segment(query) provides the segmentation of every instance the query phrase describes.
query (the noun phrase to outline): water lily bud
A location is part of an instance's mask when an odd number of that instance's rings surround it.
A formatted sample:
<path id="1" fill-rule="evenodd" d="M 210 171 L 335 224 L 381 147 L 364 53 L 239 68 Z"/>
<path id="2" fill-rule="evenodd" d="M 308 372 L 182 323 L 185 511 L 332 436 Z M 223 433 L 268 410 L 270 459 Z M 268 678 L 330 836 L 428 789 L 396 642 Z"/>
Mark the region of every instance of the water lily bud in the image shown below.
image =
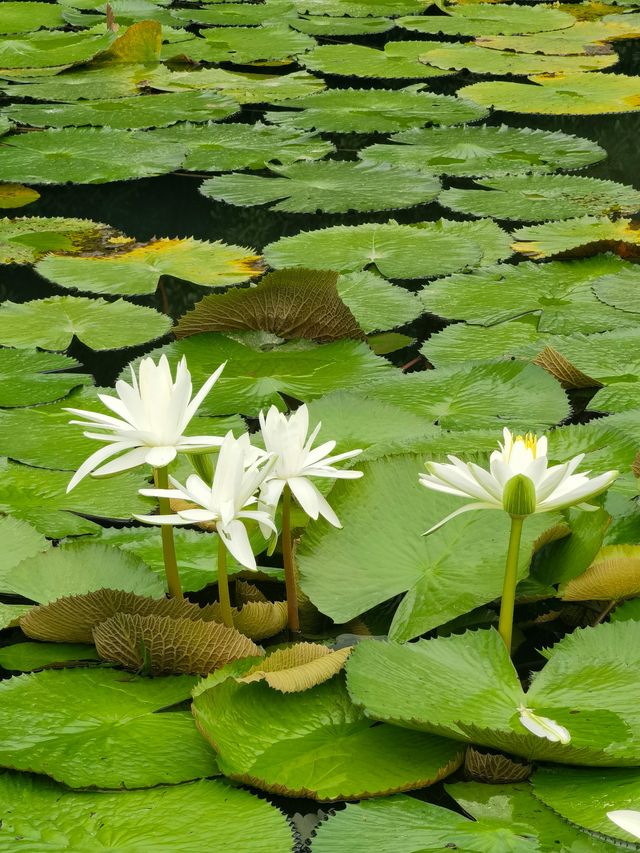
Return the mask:
<path id="1" fill-rule="evenodd" d="M 536 495 L 535 486 L 532 480 L 525 475 L 519 474 L 510 479 L 505 485 L 503 493 L 503 509 L 513 517 L 525 517 L 532 514 L 536 511 Z"/>

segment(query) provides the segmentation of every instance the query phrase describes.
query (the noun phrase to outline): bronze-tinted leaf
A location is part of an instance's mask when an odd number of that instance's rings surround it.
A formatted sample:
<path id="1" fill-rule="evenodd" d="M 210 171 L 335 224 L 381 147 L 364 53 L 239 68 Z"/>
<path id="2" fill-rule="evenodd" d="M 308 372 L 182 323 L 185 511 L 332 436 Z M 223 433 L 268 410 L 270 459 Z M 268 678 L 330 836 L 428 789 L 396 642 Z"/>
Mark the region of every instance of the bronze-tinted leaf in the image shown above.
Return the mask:
<path id="1" fill-rule="evenodd" d="M 265 276 L 256 287 L 232 289 L 221 295 L 211 294 L 200 301 L 193 310 L 183 316 L 173 330 L 178 338 L 206 332 L 245 331 L 267 331 L 285 339 L 305 338 L 322 342 L 334 341 L 343 338 L 364 339 L 364 335 L 350 310 L 340 298 L 336 286 L 338 273 L 303 269 L 283 269 Z"/>
<path id="2" fill-rule="evenodd" d="M 613 545 L 603 547 L 587 570 L 560 587 L 559 593 L 562 599 L 571 601 L 610 600 L 640 595 L 640 545 Z"/>
<path id="3" fill-rule="evenodd" d="M 236 580 L 236 601 L 240 604 L 246 604 L 250 602 L 268 602 L 267 598 L 255 585 L 243 580 Z"/>
<path id="4" fill-rule="evenodd" d="M 19 622 L 24 634 L 34 639 L 55 642 L 93 643 L 92 628 L 117 613 L 167 616 L 185 620 L 215 619 L 215 611 L 209 606 L 204 608 L 181 599 L 152 598 L 118 590 L 102 589 L 88 593 L 62 597 L 46 605 L 33 607 Z"/>
<path id="5" fill-rule="evenodd" d="M 334 651 L 320 644 L 308 643 L 300 643 L 284 649 L 278 649 L 252 668 L 246 675 L 238 680 L 247 683 L 264 680 L 270 687 L 283 693 L 302 692 L 330 679 L 342 669 L 353 648 L 349 647 Z"/>
<path id="6" fill-rule="evenodd" d="M 260 648 L 236 630 L 215 622 L 175 618 L 166 616 L 118 613 L 94 628 L 93 637 L 98 653 L 103 659 L 118 663 L 128 669 L 147 672 L 153 675 L 191 673 L 204 675 L 234 660 L 262 654 Z"/>
<path id="7" fill-rule="evenodd" d="M 567 359 L 560 353 L 551 346 L 545 346 L 534 360 L 534 363 L 539 365 L 557 379 L 564 388 L 588 388 L 600 385 L 600 383 L 585 374 L 579 370 Z"/>
<path id="8" fill-rule="evenodd" d="M 472 780 L 493 784 L 516 783 L 526 781 L 530 776 L 533 768 L 531 764 L 514 760 L 502 754 L 482 751 L 473 746 L 469 746 L 466 751 L 464 764 L 465 774 Z"/>
<path id="9" fill-rule="evenodd" d="M 272 602 L 266 601 L 253 601 L 245 603 L 240 610 L 233 608 L 232 613 L 235 628 L 244 635 L 254 640 L 260 640 L 274 636 L 284 629 L 287 623 L 287 605 L 285 601 Z M 217 621 L 222 621 L 219 604 L 215 603 L 209 606 Z"/>

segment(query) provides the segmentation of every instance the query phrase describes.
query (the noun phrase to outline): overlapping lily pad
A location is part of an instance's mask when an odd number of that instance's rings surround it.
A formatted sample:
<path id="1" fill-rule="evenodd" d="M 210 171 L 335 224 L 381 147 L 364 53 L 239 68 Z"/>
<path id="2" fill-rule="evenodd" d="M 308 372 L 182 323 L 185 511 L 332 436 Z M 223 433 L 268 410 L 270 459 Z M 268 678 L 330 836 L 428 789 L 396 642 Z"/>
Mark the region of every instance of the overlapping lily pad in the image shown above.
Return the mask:
<path id="1" fill-rule="evenodd" d="M 47 403 L 66 396 L 73 388 L 91 383 L 92 379 L 88 374 L 72 371 L 79 366 L 78 362 L 66 355 L 40 352 L 36 350 L 1 348 L 0 353 L 0 407 L 32 406 L 38 403 Z"/>
<path id="2" fill-rule="evenodd" d="M 11 83 L 4 81 L 0 85 L 5 93 L 12 99 L 28 97 L 40 101 L 60 101 L 69 102 L 79 100 L 93 100 L 110 99 L 135 95 L 145 78 L 149 73 L 149 69 L 143 65 L 122 64 L 110 66 L 84 67 L 80 70 L 73 69 L 48 78 L 21 78 L 19 82 Z"/>
<path id="3" fill-rule="evenodd" d="M 279 22 L 295 16 L 295 10 L 291 0 L 267 0 L 263 2 L 252 4 L 237 2 L 209 3 L 205 8 L 172 9 L 171 14 L 179 26 L 185 26 L 191 23 L 198 23 L 210 26 L 257 26 L 274 22 Z"/>
<path id="4" fill-rule="evenodd" d="M 23 217 L 0 219 L 0 264 L 31 264 L 48 252 L 60 252 L 71 254 L 94 250 L 119 234 L 109 226 L 92 220 L 57 217 Z"/>
<path id="5" fill-rule="evenodd" d="M 603 252 L 614 252 L 622 257 L 633 260 L 640 257 L 640 226 L 633 220 L 621 217 L 614 219 L 603 217 L 584 216 L 580 218 L 523 227 L 513 232 L 514 239 L 513 250 L 535 260 L 554 257 L 582 257 Z"/>
<path id="6" fill-rule="evenodd" d="M 441 188 L 439 180 L 429 173 L 384 164 L 379 166 L 347 161 L 308 161 L 284 166 L 271 166 L 273 177 L 266 177 L 236 174 L 209 179 L 202 184 L 200 190 L 205 196 L 239 206 L 248 206 L 278 202 L 271 205 L 272 210 L 288 212 L 311 213 L 318 211 L 337 213 L 353 210 L 364 211 L 402 208 L 430 202 L 438 196 Z"/>
<path id="7" fill-rule="evenodd" d="M 389 163 L 427 170 L 433 173 L 464 177 L 505 175 L 526 172 L 538 173 L 551 172 L 557 169 L 579 169 L 606 157 L 605 150 L 590 140 L 562 133 L 524 128 L 511 128 L 506 125 L 492 127 L 483 125 L 454 128 L 415 129 L 401 132 L 391 137 L 391 142 L 400 144 L 373 144 L 360 150 L 357 155 L 366 162 Z"/>
<path id="8" fill-rule="evenodd" d="M 6 184 L 0 184 L 0 208 L 6 209 L 23 207 L 36 201 L 41 196 L 38 192 L 21 184 L 8 183 Z"/>
<path id="9" fill-rule="evenodd" d="M 301 58 L 301 62 L 309 69 L 325 74 L 371 78 L 420 79 L 441 76 L 449 72 L 425 65 L 419 61 L 423 53 L 435 46 L 440 46 L 438 42 L 414 41 L 389 41 L 382 50 L 357 44 L 322 44 Z"/>
<path id="10" fill-rule="evenodd" d="M 34 33 L 0 38 L 0 69 L 27 69 L 54 68 L 59 69 L 81 63 L 91 59 L 99 53 L 107 50 L 116 38 L 115 32 L 96 33 L 92 32 L 52 32 L 44 30 Z"/>
<path id="11" fill-rule="evenodd" d="M 514 4 L 471 3 L 449 7 L 446 15 L 423 15 L 419 17 L 402 17 L 397 22 L 398 26 L 415 32 L 434 34 L 475 36 L 505 35 L 560 30 L 573 26 L 576 18 L 559 9 L 536 6 L 532 7 Z"/>
<path id="12" fill-rule="evenodd" d="M 607 43 L 619 39 L 638 37 L 639 32 L 637 23 L 631 15 L 617 16 L 616 22 L 611 21 L 611 15 L 599 20 L 578 20 L 569 28 L 523 35 L 488 36 L 476 39 L 479 45 L 499 51 L 512 51 L 521 53 L 563 56 L 572 55 L 584 55 L 596 53 L 604 54 L 614 49 Z"/>
<path id="13" fill-rule="evenodd" d="M 386 17 L 370 17 L 356 18 L 322 15 L 301 15 L 288 21 L 291 26 L 312 36 L 324 36 L 374 34 L 387 32 L 395 26 L 394 21 Z"/>
<path id="14" fill-rule="evenodd" d="M 299 13 L 309 13 L 315 15 L 340 16 L 345 15 L 354 18 L 372 16 L 381 16 L 396 17 L 400 15 L 419 14 L 424 11 L 427 5 L 426 0 L 345 0 L 304 0 L 293 0 L 295 7 Z"/>
<path id="15" fill-rule="evenodd" d="M 21 2 L 4 2 L 2 8 L 2 18 L 0 22 L 0 33 L 5 34 L 32 32 L 43 28 L 50 29 L 62 27 L 65 23 L 61 9 L 58 5 L 42 2 L 23 1 Z"/>
<path id="16" fill-rule="evenodd" d="M 214 63 L 227 62 L 238 64 L 247 64 L 270 61 L 286 62 L 311 49 L 317 44 L 313 38 L 287 26 L 284 22 L 254 27 L 227 26 L 201 30 L 203 38 L 168 46 L 163 52 L 164 59 L 168 59 L 172 55 L 183 55 L 194 61 L 202 61 Z"/>
<path id="17" fill-rule="evenodd" d="M 292 102 L 284 101 L 279 104 L 283 111 L 269 111 L 264 115 L 268 121 L 286 127 L 344 133 L 351 132 L 383 132 L 390 133 L 412 127 L 421 127 L 427 125 L 454 125 L 478 120 L 484 117 L 487 111 L 467 100 L 425 92 L 419 85 L 398 90 L 372 89 L 334 89 L 299 98 Z"/>
<path id="18" fill-rule="evenodd" d="M 16 565 L 44 551 L 49 547 L 45 537 L 26 521 L 4 515 L 0 520 L 0 543 L 2 558 L 0 565 L 0 585 L 4 588 L 5 580 Z"/>

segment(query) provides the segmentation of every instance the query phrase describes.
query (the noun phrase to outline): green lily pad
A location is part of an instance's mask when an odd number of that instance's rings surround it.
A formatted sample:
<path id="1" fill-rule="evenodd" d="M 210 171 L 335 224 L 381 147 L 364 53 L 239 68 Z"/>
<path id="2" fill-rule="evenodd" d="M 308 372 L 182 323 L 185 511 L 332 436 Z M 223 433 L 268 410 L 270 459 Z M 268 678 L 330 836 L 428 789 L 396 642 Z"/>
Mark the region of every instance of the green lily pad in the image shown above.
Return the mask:
<path id="1" fill-rule="evenodd" d="M 422 62 L 446 70 L 467 70 L 474 74 L 524 76 L 539 74 L 572 74 L 601 70 L 616 64 L 619 56 L 614 52 L 597 54 L 556 56 L 552 55 L 505 52 L 487 48 L 474 44 L 437 44 L 434 48 L 430 42 L 421 57 Z"/>
<path id="2" fill-rule="evenodd" d="M 163 142 L 150 135 L 140 138 L 126 131 L 107 128 L 66 128 L 23 134 L 14 134 L 4 137 L 0 146 L 0 180 L 22 180 L 35 184 L 102 183 L 154 176 L 174 171 L 182 166 L 187 149 L 177 144 Z"/>
<path id="3" fill-rule="evenodd" d="M 62 287 L 94 293 L 125 294 L 145 294 L 155 292 L 161 276 L 168 275 L 206 287 L 222 287 L 243 282 L 262 273 L 260 258 L 253 249 L 217 242 L 211 243 L 190 238 L 155 240 L 147 244 L 119 245 L 111 246 L 108 251 L 80 257 L 49 255 L 37 264 L 36 269 L 40 275 Z M 127 303 L 116 303 L 122 312 L 134 307 Z M 96 300 L 85 300 L 81 302 L 96 305 Z M 71 296 L 54 298 L 74 301 Z"/>
<path id="4" fill-rule="evenodd" d="M 377 34 L 386 32 L 395 26 L 394 20 L 386 17 L 374 17 L 354 18 L 319 15 L 301 15 L 290 20 L 289 25 L 302 32 L 315 36 L 344 36 L 366 34 Z"/>
<path id="5" fill-rule="evenodd" d="M 586 74 L 557 74 L 547 77 L 541 75 L 530 78 L 536 85 L 498 81 L 476 83 L 459 89 L 457 94 L 486 108 L 491 107 L 509 112 L 556 115 L 593 115 L 632 112 L 640 109 L 640 77 L 617 74 L 593 72 Z"/>
<path id="6" fill-rule="evenodd" d="M 366 270 L 364 271 L 345 274 L 338 277 L 337 288 L 339 296 L 351 311 L 362 330 L 367 334 L 384 329 L 392 329 L 415 320 L 422 312 L 422 305 L 412 292 L 402 287 L 393 285 L 385 279 L 375 273 Z"/>
<path id="7" fill-rule="evenodd" d="M 127 849 L 130 853 L 143 853 L 163 846 L 177 853 L 190 853 L 196 848 L 206 849 L 212 840 L 228 853 L 267 853 L 290 850 L 292 845 L 291 829 L 285 817 L 278 809 L 247 791 L 232 787 L 221 780 L 203 780 L 190 784 L 118 793 L 72 792 L 46 780 L 28 775 L 7 773 L 0 777 L 1 812 L 0 850 L 7 853 L 15 846 L 24 846 L 24 839 L 34 839 L 34 844 L 44 844 L 52 851 L 79 849 L 86 851 Z"/>
<path id="8" fill-rule="evenodd" d="M 526 128 L 512 128 L 502 125 L 498 127 L 482 126 L 465 126 L 458 128 L 442 128 L 414 129 L 394 135 L 391 140 L 394 144 L 374 144 L 360 150 L 357 155 L 366 162 L 387 163 L 426 170 L 433 173 L 464 177 L 495 176 L 525 172 L 539 173 L 552 172 L 558 169 L 578 169 L 603 159 L 607 153 L 592 141 L 562 133 Z"/>
<path id="9" fill-rule="evenodd" d="M 505 552 L 510 520 L 501 512 L 469 513 L 453 520 L 429 537 L 421 536 L 427 529 L 461 506 L 460 499 L 426 490 L 419 484 L 418 475 L 424 468 L 424 456 L 406 454 L 388 457 L 358 466 L 365 474 L 359 481 L 336 484 L 331 493 L 331 503 L 344 528 L 337 532 L 323 521 L 312 523 L 306 531 L 297 552 L 301 588 L 319 610 L 340 623 L 359 616 L 365 611 L 401 593 L 407 593 L 394 616 L 389 635 L 399 641 L 409 640 L 498 597 L 503 585 Z M 532 518 L 525 528 L 519 566 L 520 579 L 526 576 L 535 539 L 555 521 L 539 515 Z M 371 525 L 371 517 L 383 501 L 386 505 L 384 526 Z M 402 494 L 402 500 L 389 503 L 388 496 Z M 473 584 L 467 583 L 471 572 L 474 578 Z"/>
<path id="10" fill-rule="evenodd" d="M 397 90 L 373 89 L 332 89 L 281 103 L 282 111 L 268 111 L 264 116 L 269 122 L 286 127 L 342 133 L 353 132 L 363 133 L 378 132 L 390 133 L 412 127 L 421 127 L 427 125 L 454 125 L 478 120 L 486 116 L 486 111 L 466 100 L 425 92 L 419 85 Z"/>
<path id="11" fill-rule="evenodd" d="M 167 129 L 152 131 L 152 138 L 185 146 L 188 153 L 180 168 L 196 171 L 222 172 L 249 169 L 262 169 L 272 162 L 284 165 L 303 160 L 316 160 L 336 151 L 332 144 L 312 134 L 257 123 L 252 125 L 236 123 L 198 125 L 180 124 Z M 148 146 L 149 132 L 140 137 Z"/>
<path id="12" fill-rule="evenodd" d="M 487 179 L 477 182 L 478 189 L 448 189 L 439 196 L 439 203 L 452 210 L 481 217 L 489 217 L 505 220 L 530 222 L 567 219 L 585 214 L 600 215 L 631 214 L 640 208 L 640 192 L 629 186 L 614 182 L 578 176 L 561 175 L 515 176 Z"/>
<path id="13" fill-rule="evenodd" d="M 385 277 L 403 279 L 423 278 L 442 275 L 488 262 L 490 256 L 496 260 L 509 257 L 504 245 L 504 233 L 490 220 L 474 223 L 462 223 L 444 220 L 402 226 L 393 220 L 385 224 L 367 224 L 356 226 L 335 226 L 282 238 L 264 248 L 265 261 L 275 268 L 302 266 L 330 269 L 340 272 L 356 272 L 372 265 Z"/>
<path id="14" fill-rule="evenodd" d="M 524 263 L 513 265 L 499 265 L 474 270 L 465 275 L 458 274 L 432 282 L 421 291 L 420 298 L 426 311 L 453 320 L 463 320 L 470 324 L 490 327 L 530 315 L 537 317 L 537 332 L 564 334 L 599 332 L 635 324 L 634 316 L 603 304 L 594 292 L 594 285 L 604 276 L 614 279 L 631 273 L 636 267 L 612 255 L 599 255 L 592 258 L 570 261 L 556 261 L 544 264 Z M 531 328 L 513 327 L 516 343 L 521 344 L 531 338 Z"/>
<path id="15" fill-rule="evenodd" d="M 271 61 L 289 61 L 301 54 L 312 49 L 316 43 L 312 37 L 292 29 L 284 22 L 252 27 L 226 26 L 201 30 L 202 38 L 166 47 L 163 51 L 163 58 L 168 60 L 171 56 L 183 55 L 196 62 L 204 61 L 213 63 L 226 62 L 241 64 Z"/>
<path id="16" fill-rule="evenodd" d="M 71 254 L 94 250 L 105 242 L 119 234 L 110 226 L 84 219 L 70 219 L 59 217 L 24 217 L 12 219 L 0 219 L 0 264 L 32 264 L 48 252 L 60 252 Z"/>
<path id="17" fill-rule="evenodd" d="M 422 13 L 428 4 L 427 0 L 293 0 L 298 13 L 306 13 L 314 15 L 341 16 L 347 16 L 354 18 L 372 16 L 379 16 L 396 17 L 401 15 L 416 14 Z"/>
<path id="18" fill-rule="evenodd" d="M 116 37 L 115 33 L 75 32 L 52 32 L 44 30 L 40 32 L 14 36 L 0 39 L 0 69 L 30 69 L 67 67 L 88 61 L 98 54 L 108 49 Z"/>
<path id="19" fill-rule="evenodd" d="M 633 16 L 625 15 L 616 17 L 624 18 L 625 22 L 621 21 L 611 22 L 611 16 L 598 20 L 578 20 L 570 27 L 560 30 L 521 35 L 490 36 L 478 38 L 477 43 L 482 46 L 500 51 L 513 51 L 519 53 L 554 55 L 560 56 L 573 55 L 585 55 L 596 52 L 603 53 L 612 49 L 607 43 L 612 40 L 638 37 L 638 26 L 633 24 Z"/>
<path id="20" fill-rule="evenodd" d="M 39 531 L 50 538 L 58 539 L 63 537 L 99 532 L 99 525 L 81 515 L 114 520 L 131 520 L 134 514 L 148 513 L 153 507 L 153 501 L 138 496 L 138 490 L 149 485 L 139 473 L 124 473 L 115 478 L 100 481 L 87 478 L 76 487 L 70 495 L 65 492 L 70 478 L 68 472 L 53 471 L 33 468 L 5 461 L 0 467 L 0 512 L 10 514 L 31 524 Z"/>
<path id="21" fill-rule="evenodd" d="M 0 761 L 2 766 L 46 774 L 71 787 L 129 788 L 149 787 L 162 783 L 173 784 L 216 774 L 216 764 L 213 752 L 199 735 L 188 711 L 157 712 L 188 699 L 196 679 L 189 676 L 170 676 L 160 679 L 148 679 L 107 669 L 61 669 L 20 676 L 0 682 L 0 730 L 2 734 Z"/>
<path id="22" fill-rule="evenodd" d="M 93 646 L 82 644 L 23 642 L 0 648 L 0 666 L 7 671 L 22 672 L 33 671 L 66 664 L 75 665 L 81 662 L 100 660 Z"/>
<path id="23" fill-rule="evenodd" d="M 257 26 L 274 22 L 287 21 L 295 16 L 295 10 L 290 0 L 267 0 L 263 2 L 252 4 L 241 2 L 211 2 L 207 1 L 207 8 L 171 9 L 171 16 L 184 27 L 191 22 L 211 26 Z"/>
<path id="24" fill-rule="evenodd" d="M 91 541 L 77 541 L 63 544 L 27 558 L 18 565 L 3 573 L 0 582 L 3 592 L 18 595 L 44 605 L 65 596 L 82 594 L 105 588 L 110 588 L 153 597 L 163 596 L 164 586 L 161 578 L 144 564 L 138 557 L 119 549 Z"/>
<path id="25" fill-rule="evenodd" d="M 31 32 L 42 28 L 51 29 L 64 26 L 65 22 L 59 5 L 42 2 L 22 2 L 4 2 L 2 6 L 2 18 L 0 22 L 0 33 L 5 34 Z"/>
<path id="26" fill-rule="evenodd" d="M 396 375 L 395 369 L 385 359 L 375 356 L 365 344 L 357 341 L 343 340 L 328 344 L 300 346 L 296 343 L 285 344 L 270 350 L 259 351 L 221 334 L 208 333 L 191 336 L 150 353 L 154 358 L 165 352 L 171 365 L 175 365 L 184 354 L 187 358 L 195 387 L 199 387 L 220 363 L 227 360 L 227 366 L 201 407 L 201 414 L 241 413 L 252 416 L 273 404 L 281 409 L 285 408 L 281 394 L 306 402 L 334 390 L 361 388 L 387 376 Z"/>
<path id="27" fill-rule="evenodd" d="M 597 281 L 593 286 L 593 290 L 598 299 L 606 305 L 634 314 L 640 313 L 640 300 L 636 286 L 637 279 L 634 275 L 635 267 L 630 266 L 623 269 L 616 275 L 605 276 Z"/>
<path id="28" fill-rule="evenodd" d="M 449 72 L 428 66 L 418 60 L 429 47 L 440 46 L 439 42 L 411 41 L 389 41 L 382 50 L 357 44 L 333 44 L 321 45 L 299 59 L 307 68 L 325 74 L 371 78 L 408 79 L 420 79 L 441 76 Z"/>
<path id="29" fill-rule="evenodd" d="M 17 627 L 19 624 L 20 617 L 27 613 L 31 608 L 31 605 L 17 605 L 0 603 L 0 630 L 8 628 Z"/>
<path id="30" fill-rule="evenodd" d="M 19 83 L 1 83 L 1 87 L 11 100 L 27 97 L 40 101 L 65 101 L 110 99 L 135 95 L 149 70 L 145 65 L 100 65 L 96 67 L 86 66 L 79 70 L 70 70 L 49 78 L 22 78 Z M 20 5 L 24 5 L 24 0 L 20 0 Z"/>
<path id="31" fill-rule="evenodd" d="M 35 404 L 51 402 L 66 396 L 73 388 L 92 383 L 92 377 L 87 374 L 71 372 L 80 365 L 73 359 L 61 354 L 46 353 L 35 350 L 1 348 L 0 353 L 0 407 L 31 406 Z"/>
<path id="32" fill-rule="evenodd" d="M 292 694 L 283 694 L 260 682 L 241 684 L 230 678 L 196 696 L 193 707 L 195 719 L 205 738 L 216 745 L 219 767 L 225 775 L 275 793 L 325 800 L 356 799 L 426 786 L 449 774 L 461 761 L 461 751 L 451 740 L 429 738 L 392 727 L 372 724 L 350 701 L 340 675 L 309 690 Z"/>
<path id="33" fill-rule="evenodd" d="M 513 250 L 535 260 L 552 257 L 582 257 L 608 251 L 613 252 L 625 258 L 634 259 L 640 258 L 640 230 L 635 222 L 627 218 L 618 218 L 614 220 L 604 217 L 585 216 L 580 218 L 523 227 L 513 232 L 514 239 Z"/>
<path id="34" fill-rule="evenodd" d="M 355 648 L 347 664 L 348 689 L 354 701 L 372 718 L 486 746 L 534 760 L 548 760 L 563 764 L 610 766 L 637 765 L 640 742 L 639 686 L 634 675 L 638 651 L 635 641 L 640 635 L 640 622 L 627 621 L 578 630 L 564 638 L 548 652 L 549 660 L 524 693 L 503 641 L 495 630 L 473 632 L 405 645 L 362 642 Z M 518 710 L 521 705 L 567 728 L 572 738 L 569 743 L 554 742 L 531 734 L 520 721 Z"/>
<path id="35" fill-rule="evenodd" d="M 34 346 L 57 351 L 66 349 L 75 337 L 94 350 L 110 350 L 130 347 L 160 338 L 168 332 L 171 326 L 171 319 L 155 310 L 120 300 L 115 302 L 72 296 L 52 296 L 44 299 L 21 303 L 5 302 L 0 309 L 0 341 L 3 345 L 27 348 Z"/>
<path id="36" fill-rule="evenodd" d="M 309 161 L 285 166 L 270 166 L 274 178 L 239 174 L 225 175 L 207 180 L 199 188 L 204 196 L 239 206 L 251 206 L 278 201 L 270 207 L 277 211 L 307 213 L 321 211 L 336 213 L 352 210 L 363 211 L 396 209 L 427 203 L 435 199 L 441 188 L 439 180 L 428 173 L 385 165 L 377 166 L 347 161 Z"/>
<path id="37" fill-rule="evenodd" d="M 556 815 L 534 798 L 528 785 L 484 785 L 477 783 L 447 785 L 447 791 L 474 820 L 448 809 L 410 797 L 398 795 L 380 800 L 371 800 L 349 805 L 317 828 L 312 844 L 312 853 L 342 853 L 347 846 L 351 853 L 368 853 L 374 849 L 380 853 L 424 853 L 443 850 L 452 845 L 456 849 L 468 851 L 512 851 L 520 853 L 557 849 L 575 853 L 592 853 L 609 850 L 609 845 L 595 839 L 589 839 L 577 830 L 568 826 Z"/>
<path id="38" fill-rule="evenodd" d="M 7 116 L 18 123 L 35 127 L 102 126 L 118 129 L 138 129 L 168 126 L 180 121 L 205 122 L 213 119 L 220 120 L 238 112 L 238 104 L 230 98 L 215 91 L 185 91 L 174 93 L 167 93 L 63 104 L 13 104 L 6 109 Z"/>
<path id="39" fill-rule="evenodd" d="M 0 519 L 0 552 L 2 556 L 0 563 L 0 579 L 6 578 L 9 574 L 19 563 L 44 551 L 48 548 L 49 544 L 43 535 L 27 522 L 20 519 L 2 515 Z M 1 586 L 4 580 L 0 580 Z"/>
<path id="40" fill-rule="evenodd" d="M 558 9 L 539 6 L 529 7 L 523 5 L 495 3 L 472 3 L 448 7 L 446 15 L 423 15 L 419 17 L 403 17 L 397 20 L 397 25 L 408 30 L 422 33 L 452 35 L 476 36 L 507 35 L 565 29 L 574 25 L 576 18 Z"/>

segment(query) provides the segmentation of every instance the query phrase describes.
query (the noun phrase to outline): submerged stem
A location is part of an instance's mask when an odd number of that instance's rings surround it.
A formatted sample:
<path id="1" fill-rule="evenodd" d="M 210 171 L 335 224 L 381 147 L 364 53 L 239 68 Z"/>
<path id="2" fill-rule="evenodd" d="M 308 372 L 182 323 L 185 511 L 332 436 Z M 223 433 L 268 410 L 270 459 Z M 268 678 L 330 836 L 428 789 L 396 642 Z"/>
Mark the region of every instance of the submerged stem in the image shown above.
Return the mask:
<path id="1" fill-rule="evenodd" d="M 299 636 L 300 631 L 297 596 L 297 589 L 293 551 L 293 545 L 291 529 L 291 490 L 286 484 L 283 493 L 282 516 L 282 548 L 285 577 L 288 617 L 288 626 L 291 633 Z"/>
<path id="2" fill-rule="evenodd" d="M 515 598 L 517 581 L 518 560 L 524 517 L 511 516 L 511 527 L 506 564 L 499 620 L 499 632 L 509 652 L 511 651 Z"/>
<path id="3" fill-rule="evenodd" d="M 228 627 L 232 628 L 234 627 L 231 607 L 227 568 L 227 551 L 222 537 L 218 533 L 218 562 L 217 566 L 218 574 L 218 593 L 222 619 L 224 624 Z"/>
<path id="4" fill-rule="evenodd" d="M 174 598 L 183 598 L 177 562 L 173 529 L 172 525 L 161 525 L 161 532 L 164 562 L 168 591 L 170 596 Z M 168 489 L 168 467 L 154 468 L 154 477 L 157 488 L 162 489 Z M 170 503 L 168 498 L 159 497 L 159 511 L 161 515 L 166 515 L 171 513 Z"/>

